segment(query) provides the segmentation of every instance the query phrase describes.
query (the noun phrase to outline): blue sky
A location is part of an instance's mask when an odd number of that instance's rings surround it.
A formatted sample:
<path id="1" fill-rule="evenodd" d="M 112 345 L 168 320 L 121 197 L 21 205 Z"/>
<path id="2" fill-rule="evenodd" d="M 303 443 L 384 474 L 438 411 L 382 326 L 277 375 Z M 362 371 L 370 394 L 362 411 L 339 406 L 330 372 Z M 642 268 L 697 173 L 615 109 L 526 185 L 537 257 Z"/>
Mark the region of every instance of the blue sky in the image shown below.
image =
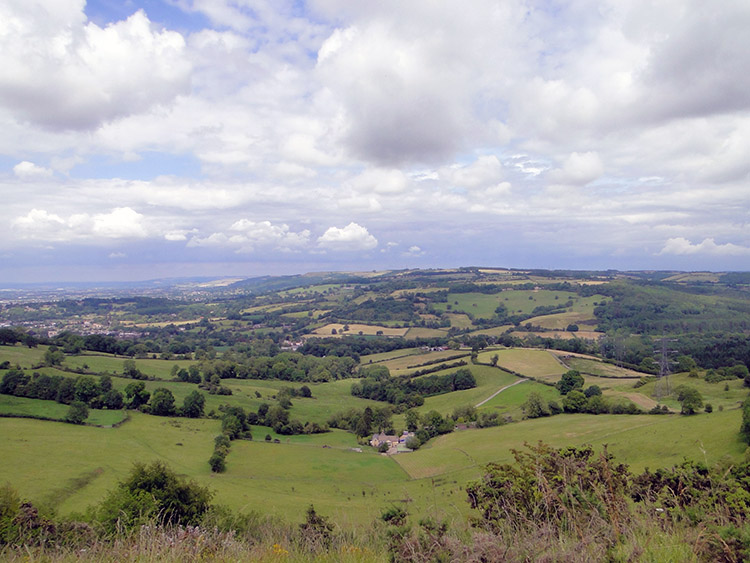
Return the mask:
<path id="1" fill-rule="evenodd" d="M 380 2 L 251 0 L 37 1 L 9 0 L 0 4 L 0 191 L 3 203 L 0 277 L 4 282 L 148 279 L 175 276 L 263 275 L 312 271 L 477 265 L 537 268 L 747 270 L 750 263 L 750 37 L 750 4 L 743 0 L 716 3 L 665 0 L 656 12 L 647 0 L 550 2 L 475 0 L 470 11 L 459 1 Z"/>

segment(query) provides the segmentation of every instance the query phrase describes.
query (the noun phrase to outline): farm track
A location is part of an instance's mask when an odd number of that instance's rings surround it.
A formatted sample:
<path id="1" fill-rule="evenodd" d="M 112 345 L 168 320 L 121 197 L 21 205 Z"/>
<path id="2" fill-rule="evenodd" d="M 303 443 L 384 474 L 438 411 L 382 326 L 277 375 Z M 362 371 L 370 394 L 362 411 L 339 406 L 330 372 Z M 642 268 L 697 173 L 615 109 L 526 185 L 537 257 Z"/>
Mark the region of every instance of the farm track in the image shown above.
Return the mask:
<path id="1" fill-rule="evenodd" d="M 530 380 L 522 378 L 517 381 L 511 384 L 505 386 L 500 389 L 491 395 L 491 396 L 475 405 L 475 408 L 478 408 L 492 399 L 505 390 L 516 385 Z"/>

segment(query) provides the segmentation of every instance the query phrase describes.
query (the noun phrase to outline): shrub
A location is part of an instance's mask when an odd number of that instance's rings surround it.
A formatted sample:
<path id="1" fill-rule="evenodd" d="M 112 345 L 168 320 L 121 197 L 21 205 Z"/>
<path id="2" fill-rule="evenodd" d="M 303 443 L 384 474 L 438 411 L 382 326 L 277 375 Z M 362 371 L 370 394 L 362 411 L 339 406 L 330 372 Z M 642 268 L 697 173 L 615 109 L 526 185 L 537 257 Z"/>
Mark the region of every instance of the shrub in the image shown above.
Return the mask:
<path id="1" fill-rule="evenodd" d="M 71 403 L 67 413 L 65 417 L 65 421 L 70 423 L 77 424 L 81 424 L 85 421 L 89 414 L 87 405 L 83 402 L 79 401 L 75 401 Z"/>
<path id="2" fill-rule="evenodd" d="M 178 476 L 163 462 L 157 461 L 147 465 L 140 463 L 135 463 L 130 475 L 108 494 L 96 510 L 96 516 L 106 533 L 113 533 L 119 528 L 129 530 L 154 519 L 174 525 L 197 525 L 204 513 L 208 510 L 213 493 L 206 488 Z"/>

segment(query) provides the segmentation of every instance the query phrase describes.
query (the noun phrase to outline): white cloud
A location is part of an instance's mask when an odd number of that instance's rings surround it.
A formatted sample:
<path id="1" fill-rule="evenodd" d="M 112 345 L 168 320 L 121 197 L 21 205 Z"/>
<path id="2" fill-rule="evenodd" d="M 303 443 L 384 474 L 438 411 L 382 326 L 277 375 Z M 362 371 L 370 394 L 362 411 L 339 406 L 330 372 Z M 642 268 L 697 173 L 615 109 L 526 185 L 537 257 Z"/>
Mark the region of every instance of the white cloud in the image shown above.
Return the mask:
<path id="1" fill-rule="evenodd" d="M 424 255 L 425 255 L 425 253 L 420 247 L 416 245 L 411 245 L 407 251 L 403 253 L 404 256 L 409 257 L 420 257 Z"/>
<path id="2" fill-rule="evenodd" d="M 448 182 L 457 186 L 468 188 L 475 188 L 481 186 L 487 186 L 491 184 L 495 184 L 503 177 L 503 167 L 497 156 L 493 155 L 485 155 L 479 157 L 472 163 L 465 166 L 456 166 L 445 168 L 440 171 L 440 175 Z"/>
<path id="3" fill-rule="evenodd" d="M 79 240 L 100 241 L 104 239 L 112 239 L 145 238 L 148 234 L 148 230 L 144 224 L 144 216 L 130 208 L 114 208 L 111 212 L 92 215 L 81 213 L 71 215 L 66 219 L 56 214 L 50 213 L 45 210 L 33 209 L 26 215 L 13 220 L 13 226 L 23 239 L 57 242 Z"/>
<path id="4" fill-rule="evenodd" d="M 398 194 L 403 192 L 409 187 L 409 179 L 403 172 L 397 169 L 368 168 L 350 181 L 350 184 L 355 190 L 369 193 L 374 192 L 380 194 Z"/>
<path id="5" fill-rule="evenodd" d="M 238 252 L 252 252 L 258 249 L 271 249 L 283 251 L 295 251 L 303 249 L 309 245 L 310 234 L 309 230 L 303 230 L 299 232 L 292 232 L 287 224 L 274 225 L 269 221 L 256 222 L 246 219 L 240 219 L 231 225 L 228 233 L 218 232 L 205 237 L 193 236 L 188 243 L 188 247 L 222 247 L 231 248 Z"/>
<path id="6" fill-rule="evenodd" d="M 561 169 L 557 169 L 550 172 L 550 176 L 552 180 L 563 184 L 584 185 L 600 177 L 604 171 L 604 167 L 600 157 L 596 152 L 588 152 L 582 153 L 574 152 L 566 158 Z"/>
<path id="7" fill-rule="evenodd" d="M 155 31 L 144 12 L 138 11 L 127 19 L 101 28 L 86 19 L 83 12 L 85 1 L 79 0 L 63 2 L 6 2 L 0 5 L 0 21 L 6 21 L 0 32 L 0 104 L 10 109 L 16 117 L 53 129 L 93 129 L 108 120 L 147 110 L 156 105 L 170 102 L 189 87 L 191 64 L 185 57 L 185 41 L 179 33 L 165 30 Z"/>
<path id="8" fill-rule="evenodd" d="M 352 222 L 343 228 L 329 227 L 318 239 L 318 244 L 320 247 L 332 250 L 357 251 L 361 251 L 374 249 L 378 244 L 377 239 L 369 233 L 366 228 L 354 222 Z"/>
<path id="9" fill-rule="evenodd" d="M 669 238 L 658 255 L 690 255 L 701 254 L 717 256 L 745 256 L 750 255 L 750 248 L 731 243 L 717 244 L 713 238 L 707 238 L 698 244 L 693 244 L 689 240 L 682 237 Z"/>
<path id="10" fill-rule="evenodd" d="M 13 167 L 13 171 L 16 176 L 22 179 L 44 178 L 52 175 L 52 171 L 46 168 L 37 165 L 29 161 L 21 161 Z"/>

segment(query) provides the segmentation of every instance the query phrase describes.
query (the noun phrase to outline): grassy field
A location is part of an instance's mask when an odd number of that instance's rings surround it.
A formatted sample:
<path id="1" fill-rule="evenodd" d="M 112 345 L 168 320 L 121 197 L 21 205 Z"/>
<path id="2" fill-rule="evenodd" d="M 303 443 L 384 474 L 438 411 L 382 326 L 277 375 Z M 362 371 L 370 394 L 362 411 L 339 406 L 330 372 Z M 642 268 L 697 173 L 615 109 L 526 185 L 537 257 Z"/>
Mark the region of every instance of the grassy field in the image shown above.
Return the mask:
<path id="1" fill-rule="evenodd" d="M 618 460 L 629 464 L 636 471 L 679 463 L 684 458 L 713 462 L 727 455 L 738 460 L 746 446 L 739 439 L 740 410 L 727 410 L 693 416 L 561 415 L 493 428 L 456 432 L 439 438 L 413 453 L 384 458 L 366 447 L 362 453 L 354 451 L 354 436 L 340 431 L 314 436 L 280 437 L 282 444 L 262 441 L 269 429 L 254 427 L 254 441 L 233 441 L 226 474 L 211 474 L 207 462 L 220 424 L 217 420 L 170 419 L 132 413 L 132 419 L 119 428 L 94 428 L 23 419 L 0 419 L 0 431 L 5 438 L 0 444 L 0 482 L 11 482 L 25 498 L 56 508 L 62 515 L 81 510 L 96 502 L 126 474 L 134 460 L 147 462 L 161 458 L 178 472 L 212 488 L 217 501 L 233 509 L 258 510 L 300 522 L 309 503 L 341 525 L 368 525 L 387 506 L 403 502 L 412 514 L 433 515 L 459 521 L 469 512 L 464 490 L 467 481 L 479 477 L 482 465 L 490 461 L 511 461 L 510 449 L 541 440 L 556 446 L 591 444 L 599 448 L 605 443 Z M 519 404 L 530 390 L 539 385 L 528 381 L 508 389 L 493 400 Z"/>
<path id="2" fill-rule="evenodd" d="M 691 378 L 685 373 L 670 375 L 668 383 L 673 395 L 657 397 L 657 383 L 652 381 L 636 390 L 679 412 L 680 405 L 674 396 L 674 391 L 677 386 L 686 385 L 696 388 L 702 395 L 704 402 L 711 403 L 714 409 L 722 408 L 727 409 L 737 408 L 749 394 L 741 379 L 732 380 L 715 383 L 707 383 L 703 378 Z M 661 387 L 666 390 L 666 385 Z"/>
<path id="3" fill-rule="evenodd" d="M 33 365 L 37 365 L 43 362 L 44 355 L 47 350 L 48 346 L 39 346 L 34 348 L 30 348 L 21 346 L 12 346 L 2 345 L 0 348 L 0 362 L 8 360 L 12 366 L 19 365 L 23 368 L 29 368 Z"/>
<path id="4" fill-rule="evenodd" d="M 423 352 L 418 355 L 411 355 L 403 357 L 397 357 L 393 359 L 380 362 L 381 365 L 387 366 L 392 375 L 402 375 L 410 373 L 428 364 L 437 363 L 442 360 L 451 363 L 462 359 L 467 360 L 470 354 L 467 350 L 444 350 L 442 351 L 433 351 Z M 448 358 L 455 358 L 455 360 L 448 360 Z"/>
<path id="5" fill-rule="evenodd" d="M 529 323 L 536 327 L 537 326 L 545 329 L 560 330 L 564 331 L 568 325 L 572 324 L 592 326 L 595 319 L 593 313 L 589 313 L 570 311 L 559 313 L 534 317 L 524 321 L 524 324 Z"/>
<path id="6" fill-rule="evenodd" d="M 451 414 L 455 407 L 469 405 L 473 406 L 486 399 L 501 388 L 517 381 L 517 377 L 500 369 L 487 366 L 472 365 L 468 366 L 475 378 L 478 385 L 474 388 L 435 396 L 426 398 L 424 403 L 417 411 L 424 413 L 435 410 L 444 415 Z M 448 370 L 434 374 L 439 375 L 450 373 L 456 370 Z"/>
<path id="7" fill-rule="evenodd" d="M 370 325 L 354 323 L 348 323 L 349 331 L 343 332 L 345 324 L 337 323 L 329 323 L 322 327 L 315 329 L 311 334 L 317 336 L 332 337 L 348 335 L 358 335 L 360 332 L 365 335 L 375 335 L 379 332 L 386 336 L 404 336 L 409 328 L 390 328 L 386 326 L 376 325 Z M 337 334 L 332 334 L 334 329 Z"/>
<path id="8" fill-rule="evenodd" d="M 520 374 L 545 381 L 556 382 L 567 369 L 558 361 L 554 355 L 545 350 L 515 348 L 513 349 L 498 349 L 485 351 L 479 354 L 478 358 L 481 363 L 489 363 L 494 355 L 498 356 L 498 366 Z"/>
<path id="9" fill-rule="evenodd" d="M 422 354 L 423 352 L 421 348 L 406 348 L 404 349 L 398 349 L 387 352 L 378 353 L 362 356 L 360 359 L 360 365 L 366 365 L 372 363 L 377 363 L 393 359 L 411 355 Z"/>
<path id="10" fill-rule="evenodd" d="M 480 411 L 496 412 L 503 417 L 509 416 L 515 421 L 520 421 L 523 417 L 523 412 L 521 406 L 528 400 L 528 396 L 535 391 L 547 401 L 555 400 L 561 406 L 561 395 L 554 387 L 535 382 L 530 380 L 508 388 L 481 406 Z"/>
<path id="11" fill-rule="evenodd" d="M 568 339 L 579 338 L 589 340 L 597 340 L 603 333 L 592 331 L 580 330 L 576 332 L 570 332 L 562 330 L 546 331 L 524 331 L 518 330 L 511 333 L 514 337 L 524 339 L 533 336 L 544 338 L 551 338 Z"/>
<path id="12" fill-rule="evenodd" d="M 87 365 L 86 370 L 99 373 L 120 374 L 123 372 L 123 366 L 125 358 L 104 354 L 87 353 L 75 356 L 67 356 L 65 360 L 65 364 L 70 367 L 75 369 Z M 189 360 L 136 359 L 135 362 L 137 368 L 143 373 L 150 377 L 167 380 L 171 378 L 171 371 L 175 365 L 186 369 L 197 362 Z"/>
<path id="13" fill-rule="evenodd" d="M 59 420 L 63 420 L 67 414 L 70 406 L 52 401 L 26 398 L 0 394 L 0 413 L 6 415 L 24 415 L 37 416 Z M 89 409 L 89 415 L 85 423 L 100 426 L 109 426 L 122 422 L 126 417 L 125 411 L 119 410 L 111 410 Z"/>
<path id="14" fill-rule="evenodd" d="M 641 471 L 647 468 L 668 467 L 687 459 L 715 462 L 727 455 L 739 460 L 746 447 L 739 439 L 740 411 L 735 410 L 686 417 L 675 415 L 659 416 L 637 415 L 561 415 L 487 429 L 456 432 L 443 436 L 412 454 L 393 457 L 412 478 L 425 478 L 469 471 L 478 476 L 482 464 L 492 461 L 507 462 L 512 461 L 511 448 L 521 449 L 524 442 L 533 443 L 543 441 L 555 446 L 590 444 L 600 449 L 605 443 L 619 461 L 629 464 L 634 471 Z M 513 388 L 522 388 L 526 383 Z"/>
<path id="15" fill-rule="evenodd" d="M 470 336 L 483 335 L 495 336 L 496 337 L 502 335 L 510 329 L 515 325 L 504 325 L 502 326 L 489 328 L 485 329 L 481 329 L 474 331 L 469 334 Z"/>
<path id="16" fill-rule="evenodd" d="M 412 327 L 408 329 L 405 335 L 406 340 L 407 339 L 428 338 L 443 337 L 447 336 L 447 329 L 437 329 L 422 327 Z"/>
<path id="17" fill-rule="evenodd" d="M 587 374 L 604 377 L 621 378 L 639 378 L 643 376 L 643 373 L 596 360 L 562 354 L 557 354 L 563 363 L 571 369 L 577 370 L 583 374 Z"/>

